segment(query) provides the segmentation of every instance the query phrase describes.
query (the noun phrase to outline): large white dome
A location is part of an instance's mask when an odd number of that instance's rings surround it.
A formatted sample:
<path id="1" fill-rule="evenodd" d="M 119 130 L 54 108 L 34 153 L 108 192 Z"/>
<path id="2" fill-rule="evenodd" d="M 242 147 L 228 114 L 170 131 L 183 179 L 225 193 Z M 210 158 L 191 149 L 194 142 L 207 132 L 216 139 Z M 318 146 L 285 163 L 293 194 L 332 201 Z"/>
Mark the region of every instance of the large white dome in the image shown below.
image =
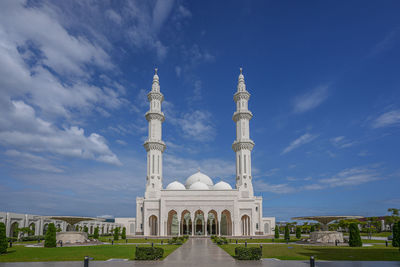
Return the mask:
<path id="1" fill-rule="evenodd" d="M 184 190 L 186 189 L 184 185 L 181 183 L 177 181 L 175 181 L 169 184 L 168 185 L 166 188 L 166 190 Z"/>
<path id="2" fill-rule="evenodd" d="M 198 181 L 196 182 L 191 185 L 190 184 L 189 190 L 209 190 L 209 186 L 202 182 Z"/>
<path id="3" fill-rule="evenodd" d="M 223 181 L 222 181 L 218 182 L 218 183 L 214 185 L 213 189 L 216 190 L 230 190 L 232 189 L 231 185 L 230 185 L 227 183 Z"/>
<path id="4" fill-rule="evenodd" d="M 192 185 L 197 182 L 200 182 L 208 186 L 208 189 L 211 189 L 213 185 L 213 182 L 210 177 L 204 174 L 199 171 L 199 172 L 196 173 L 188 177 L 185 184 L 186 188 L 190 188 L 191 186 Z"/>

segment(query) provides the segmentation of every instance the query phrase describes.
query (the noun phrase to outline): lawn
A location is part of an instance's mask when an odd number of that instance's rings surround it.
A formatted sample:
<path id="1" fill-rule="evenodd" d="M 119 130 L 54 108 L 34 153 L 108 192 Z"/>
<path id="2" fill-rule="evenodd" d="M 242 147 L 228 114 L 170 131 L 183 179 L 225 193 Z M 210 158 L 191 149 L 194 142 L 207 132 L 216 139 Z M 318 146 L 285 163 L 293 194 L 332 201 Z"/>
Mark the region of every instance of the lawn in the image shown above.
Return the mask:
<path id="1" fill-rule="evenodd" d="M 0 255 L 0 262 L 15 262 L 48 261 L 83 261 L 85 255 L 93 258 L 93 260 L 107 260 L 111 258 L 120 258 L 134 260 L 136 246 L 132 245 L 100 245 L 96 246 L 74 247 L 50 248 L 41 248 L 17 246 L 16 247 L 8 248 L 8 253 Z M 164 251 L 163 259 L 180 246 L 177 245 L 163 245 Z M 148 246 L 147 244 L 142 246 Z"/>
<path id="2" fill-rule="evenodd" d="M 311 256 L 315 256 L 317 260 L 336 260 L 359 261 L 400 261 L 400 253 L 398 248 L 378 246 L 354 248 L 348 247 L 328 247 L 310 246 L 296 245 L 288 244 L 290 245 L 277 244 L 275 245 L 263 245 L 262 253 L 263 252 L 262 258 L 276 258 L 282 260 L 308 260 Z M 229 255 L 234 256 L 234 250 L 237 245 L 221 245 L 220 247 L 224 249 Z M 259 246 L 257 245 L 247 245 L 250 246 Z"/>
<path id="3" fill-rule="evenodd" d="M 286 243 L 286 240 L 282 239 L 237 239 L 238 241 L 238 243 L 245 243 L 246 240 L 247 242 L 248 243 L 273 243 L 271 242 L 279 243 Z M 299 239 L 292 238 L 288 241 L 291 242 L 299 241 Z M 236 239 L 228 239 L 228 241 L 232 243 L 236 243 Z"/>
<path id="4" fill-rule="evenodd" d="M 161 243 L 162 240 L 165 244 L 168 243 L 168 239 L 149 239 L 139 238 L 136 238 L 132 239 L 127 239 L 128 241 L 128 243 Z M 105 237 L 99 237 L 99 239 L 98 240 L 102 242 L 111 242 L 113 239 L 113 237 L 107 236 Z M 126 240 L 124 239 L 121 239 L 114 241 L 114 243 L 126 243 Z"/>

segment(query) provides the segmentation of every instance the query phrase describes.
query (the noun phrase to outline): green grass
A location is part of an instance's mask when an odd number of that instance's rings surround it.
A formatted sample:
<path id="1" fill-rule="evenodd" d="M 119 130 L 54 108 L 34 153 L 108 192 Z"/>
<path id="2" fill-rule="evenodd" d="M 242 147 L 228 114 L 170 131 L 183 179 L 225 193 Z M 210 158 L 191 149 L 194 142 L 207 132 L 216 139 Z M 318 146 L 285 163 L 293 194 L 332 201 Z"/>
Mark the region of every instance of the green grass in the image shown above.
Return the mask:
<path id="1" fill-rule="evenodd" d="M 249 243 L 273 243 L 271 242 L 280 243 L 286 243 L 286 240 L 282 239 L 274 239 L 274 242 L 273 239 L 237 239 L 238 241 L 238 243 L 245 243 L 246 240 L 248 244 Z M 299 241 L 299 239 L 296 239 L 294 238 L 289 240 L 289 244 L 291 242 Z M 236 243 L 236 239 L 229 239 L 227 240 L 232 242 L 230 243 Z"/>
<path id="2" fill-rule="evenodd" d="M 275 245 L 263 245 L 263 258 L 276 258 L 282 260 L 308 260 L 311 256 L 315 256 L 317 260 L 336 260 L 359 261 L 400 261 L 400 253 L 398 248 L 379 246 L 354 248 L 346 247 L 328 247 L 310 246 L 296 245 L 288 244 L 290 245 L 277 244 Z M 234 256 L 234 250 L 237 245 L 221 245 L 220 247 L 224 249 L 229 255 Z M 257 245 L 248 245 L 251 246 L 259 246 Z"/>
<path id="3" fill-rule="evenodd" d="M 127 239 L 128 241 L 128 243 L 161 243 L 162 240 L 163 240 L 164 244 L 168 242 L 168 239 L 148 239 L 147 240 L 143 238 L 135 238 L 133 239 Z M 98 240 L 102 242 L 112 242 L 109 240 L 113 240 L 113 237 L 109 237 L 108 236 L 104 237 L 99 237 L 99 239 Z M 114 241 L 114 243 L 126 243 L 126 240 L 124 239 L 121 239 Z"/>
<path id="4" fill-rule="evenodd" d="M 134 260 L 136 246 L 132 245 L 100 245 L 98 246 L 76 247 L 48 248 L 33 248 L 20 246 L 9 248 L 6 254 L 0 255 L 0 262 L 21 262 L 44 261 L 83 261 L 85 255 L 93 258 L 93 260 L 107 260 L 111 258 L 122 258 L 132 260 Z M 180 246 L 177 245 L 163 245 L 164 253 L 163 259 Z M 148 246 L 147 244 L 142 246 Z"/>
<path id="5" fill-rule="evenodd" d="M 372 233 L 372 237 L 387 237 L 393 234 L 391 233 L 393 232 L 381 232 L 379 233 Z M 367 233 L 360 233 L 361 236 L 369 236 L 369 234 Z"/>

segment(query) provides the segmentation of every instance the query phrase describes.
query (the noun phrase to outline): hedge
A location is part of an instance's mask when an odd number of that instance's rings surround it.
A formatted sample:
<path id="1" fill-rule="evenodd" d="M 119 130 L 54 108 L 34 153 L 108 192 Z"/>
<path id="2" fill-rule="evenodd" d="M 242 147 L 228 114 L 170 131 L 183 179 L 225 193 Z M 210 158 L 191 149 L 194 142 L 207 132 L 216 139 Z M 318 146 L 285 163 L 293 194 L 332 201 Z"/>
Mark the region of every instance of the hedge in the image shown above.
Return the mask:
<path id="1" fill-rule="evenodd" d="M 0 222 L 0 254 L 8 252 L 7 251 L 8 244 L 7 242 L 6 231 L 6 227 L 4 223 L 2 222 Z"/>
<path id="2" fill-rule="evenodd" d="M 56 247 L 56 228 L 53 222 L 48 225 L 48 228 L 45 236 L 45 240 L 44 247 Z"/>
<path id="3" fill-rule="evenodd" d="M 357 224 L 355 223 L 351 223 L 349 227 L 349 246 L 352 247 L 362 247 L 362 241 L 360 235 L 359 229 Z"/>
<path id="4" fill-rule="evenodd" d="M 244 247 L 240 246 L 235 248 L 235 255 L 237 259 L 242 260 L 260 260 L 262 256 L 262 251 L 260 247 Z"/>
<path id="5" fill-rule="evenodd" d="M 164 249 L 159 247 L 136 247 L 135 258 L 137 260 L 157 260 L 163 257 L 164 251 Z"/>

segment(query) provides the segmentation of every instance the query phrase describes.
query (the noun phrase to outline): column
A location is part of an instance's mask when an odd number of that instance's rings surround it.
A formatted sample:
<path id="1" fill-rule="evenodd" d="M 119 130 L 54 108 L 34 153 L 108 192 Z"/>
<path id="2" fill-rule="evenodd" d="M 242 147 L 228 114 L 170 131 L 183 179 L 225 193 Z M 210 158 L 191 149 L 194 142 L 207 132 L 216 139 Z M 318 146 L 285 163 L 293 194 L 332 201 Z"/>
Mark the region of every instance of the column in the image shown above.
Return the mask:
<path id="1" fill-rule="evenodd" d="M 194 236 L 195 228 L 195 222 L 193 217 L 192 222 L 192 236 Z"/>
<path id="2" fill-rule="evenodd" d="M 210 232 L 212 236 L 213 233 L 212 228 L 212 224 L 213 220 L 211 218 L 210 220 Z"/>
<path id="3" fill-rule="evenodd" d="M 218 221 L 218 236 L 221 236 L 221 223 L 222 222 Z"/>

